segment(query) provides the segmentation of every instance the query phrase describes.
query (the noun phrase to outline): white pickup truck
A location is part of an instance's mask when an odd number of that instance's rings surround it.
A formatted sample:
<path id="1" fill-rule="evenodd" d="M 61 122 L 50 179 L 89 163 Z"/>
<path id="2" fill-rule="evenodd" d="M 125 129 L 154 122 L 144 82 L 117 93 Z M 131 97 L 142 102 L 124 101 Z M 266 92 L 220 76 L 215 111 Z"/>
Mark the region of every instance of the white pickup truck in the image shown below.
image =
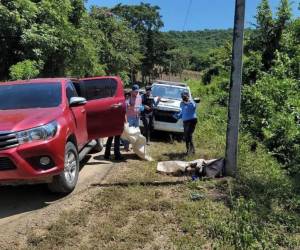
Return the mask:
<path id="1" fill-rule="evenodd" d="M 184 132 L 182 120 L 178 120 L 174 118 L 174 114 L 180 112 L 181 94 L 183 92 L 188 92 L 190 96 L 190 99 L 192 99 L 190 88 L 185 83 L 165 81 L 157 80 L 152 85 L 152 94 L 155 100 L 158 95 L 161 99 L 154 111 L 154 118 L 153 120 L 154 130 L 166 131 L 176 133 L 182 133 Z M 196 98 L 193 100 L 197 103 L 199 103 L 200 99 Z"/>

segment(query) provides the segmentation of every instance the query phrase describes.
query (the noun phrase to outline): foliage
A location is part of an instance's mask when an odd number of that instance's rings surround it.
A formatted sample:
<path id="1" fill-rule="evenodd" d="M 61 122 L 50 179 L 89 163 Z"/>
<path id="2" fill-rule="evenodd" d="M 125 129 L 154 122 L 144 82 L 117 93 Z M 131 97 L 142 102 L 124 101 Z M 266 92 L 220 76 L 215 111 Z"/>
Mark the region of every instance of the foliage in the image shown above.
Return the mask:
<path id="1" fill-rule="evenodd" d="M 216 76 L 224 74 L 224 72 L 228 72 L 230 68 L 231 64 L 231 53 L 232 49 L 231 44 L 227 43 L 225 43 L 225 45 L 220 48 L 214 50 L 209 53 L 208 58 L 207 67 L 203 72 L 203 77 L 202 79 L 205 84 L 207 84 L 211 82 L 213 76 Z"/>
<path id="2" fill-rule="evenodd" d="M 94 22 L 95 28 L 99 30 L 100 34 L 96 39 L 99 48 L 98 52 L 98 56 L 105 65 L 107 74 L 112 74 L 110 75 L 118 74 L 121 72 L 130 72 L 131 69 L 135 68 L 139 65 L 141 57 L 139 50 L 139 42 L 138 37 L 135 32 L 128 27 L 128 23 L 118 19 L 113 16 L 108 9 L 103 8 L 99 8 L 95 6 L 91 8 L 90 16 Z"/>
<path id="3" fill-rule="evenodd" d="M 150 77 L 149 78 L 148 82 L 157 77 L 163 70 L 157 69 L 160 67 L 168 68 L 164 63 L 168 56 L 167 51 L 174 48 L 173 47 L 170 42 L 166 39 L 164 34 L 158 31 L 162 26 L 163 28 L 163 23 L 159 12 L 160 8 L 157 6 L 152 6 L 147 3 L 142 3 L 139 5 L 125 5 L 119 4 L 112 8 L 111 11 L 128 22 L 130 27 L 135 31 L 138 36 L 142 57 L 140 70 L 142 74 L 143 82 L 146 81 L 146 77 Z M 135 73 L 137 70 L 135 67 L 134 69 Z"/>
<path id="4" fill-rule="evenodd" d="M 10 70 L 10 77 L 12 80 L 27 79 L 33 78 L 39 75 L 40 71 L 39 69 L 40 67 L 37 62 L 29 60 L 24 60 L 26 61 L 19 62 L 16 64 L 11 66 L 9 70 Z"/>
<path id="5" fill-rule="evenodd" d="M 241 120 L 242 130 L 246 132 L 250 132 L 256 139 L 263 143 L 272 155 L 275 156 L 292 175 L 296 174 L 300 169 L 299 152 L 300 145 L 299 98 L 299 53 L 300 49 L 299 45 L 300 37 L 299 35 L 300 25 L 299 19 L 292 20 L 292 18 L 289 0 L 281 0 L 275 16 L 272 12 L 268 0 L 262 0 L 257 9 L 256 22 L 255 29 L 250 32 L 246 33 L 244 56 L 243 81 L 244 86 L 242 92 L 242 115 Z M 225 50 L 224 45 L 223 48 L 214 49 L 213 52 L 209 52 L 208 57 L 212 63 L 208 62 L 203 74 L 203 82 L 206 84 L 212 84 L 213 88 L 217 87 L 221 91 L 216 91 L 215 97 L 219 104 L 227 105 L 228 81 L 224 81 L 222 76 L 227 74 L 227 80 L 230 69 L 230 49 Z"/>
<path id="6" fill-rule="evenodd" d="M 214 30 L 192 31 L 186 31 L 182 32 L 176 31 L 170 31 L 166 33 L 168 39 L 174 43 L 179 48 L 178 50 L 184 51 L 188 55 L 187 59 L 186 69 L 201 71 L 213 66 L 211 64 L 212 53 L 220 48 L 229 41 L 233 40 L 232 39 L 232 28 L 227 30 Z"/>
<path id="7" fill-rule="evenodd" d="M 68 76 L 78 77 L 92 75 L 121 74 L 128 83 L 128 76 L 134 76 L 141 70 L 145 76 L 154 75 L 155 67 L 163 65 L 165 56 L 170 44 L 163 39 L 163 34 L 158 30 L 163 26 L 158 7 L 147 4 L 142 4 L 134 6 L 117 6 L 111 10 L 94 6 L 89 12 L 85 9 L 84 0 L 61 0 L 57 1 L 51 0 L 36 1 L 30 0 L 17 0 L 9 1 L 3 0 L 0 4 L 0 37 L 0 79 L 9 79 L 9 67 L 20 62 L 28 60 L 41 62 L 39 75 L 43 77 Z M 134 21 L 139 22 L 132 26 Z M 133 17 L 138 19 L 132 21 Z"/>
<path id="8" fill-rule="evenodd" d="M 296 123 L 300 107 L 298 101 L 300 99 L 298 83 L 292 79 L 279 79 L 272 75 L 266 75 L 253 86 L 245 86 L 243 93 L 243 118 L 242 122 L 245 129 L 250 132 L 265 143 L 265 144 L 280 161 L 289 165 L 295 163 L 296 156 L 300 154 L 299 147 L 300 130 L 298 121 Z"/>
<path id="9" fill-rule="evenodd" d="M 299 99 L 298 67 L 299 63 L 294 55 L 297 54 L 298 46 L 298 42 L 296 33 L 298 20 L 292 24 L 290 4 L 288 0 L 282 0 L 277 10 L 276 16 L 274 19 L 267 0 L 263 0 L 258 8 L 257 21 L 257 31 L 247 46 L 244 73 L 244 77 L 245 86 L 243 90 L 243 99 L 242 108 L 243 118 L 242 122 L 243 128 L 250 132 L 257 138 L 261 140 L 278 160 L 282 163 L 293 173 L 299 171 L 299 143 L 300 129 L 298 115 L 300 107 L 297 103 Z"/>

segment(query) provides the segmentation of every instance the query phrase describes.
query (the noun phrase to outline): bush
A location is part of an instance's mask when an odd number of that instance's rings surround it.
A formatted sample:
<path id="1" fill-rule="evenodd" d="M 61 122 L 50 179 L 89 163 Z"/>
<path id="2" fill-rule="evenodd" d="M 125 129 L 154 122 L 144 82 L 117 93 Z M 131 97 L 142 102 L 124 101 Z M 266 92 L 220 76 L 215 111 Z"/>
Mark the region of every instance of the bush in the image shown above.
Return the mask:
<path id="1" fill-rule="evenodd" d="M 254 85 L 250 86 L 245 86 L 243 90 L 242 105 L 242 112 L 243 116 L 242 123 L 242 127 L 245 132 L 249 132 L 256 138 L 261 140 L 278 160 L 289 168 L 291 172 L 295 172 L 294 166 L 300 164 L 299 160 L 300 150 L 300 133 L 298 117 L 300 110 L 299 99 L 300 101 L 299 88 L 298 83 L 294 80 L 289 78 L 283 79 L 279 79 L 271 75 L 266 75 Z"/>
<path id="2" fill-rule="evenodd" d="M 39 64 L 35 61 L 29 60 L 25 60 L 23 61 L 18 63 L 10 67 L 9 72 L 10 70 L 10 77 L 12 80 L 16 80 L 27 79 L 33 78 L 38 76 L 40 72 L 40 68 Z"/>

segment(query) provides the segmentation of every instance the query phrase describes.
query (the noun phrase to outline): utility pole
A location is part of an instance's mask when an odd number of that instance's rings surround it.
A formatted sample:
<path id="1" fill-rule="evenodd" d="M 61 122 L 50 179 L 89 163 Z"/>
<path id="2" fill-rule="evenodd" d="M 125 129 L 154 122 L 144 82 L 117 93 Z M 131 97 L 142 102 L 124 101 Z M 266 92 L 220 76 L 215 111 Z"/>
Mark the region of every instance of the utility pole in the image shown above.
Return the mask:
<path id="1" fill-rule="evenodd" d="M 245 0 L 236 0 L 235 7 L 234 27 L 233 34 L 232 64 L 231 67 L 230 90 L 229 97 L 228 116 L 227 127 L 226 142 L 225 165 L 225 169 L 226 175 L 235 176 L 237 172 L 238 141 L 240 117 L 241 90 L 242 78 L 242 71 L 243 63 L 242 64 L 243 51 L 244 21 L 245 17 Z"/>

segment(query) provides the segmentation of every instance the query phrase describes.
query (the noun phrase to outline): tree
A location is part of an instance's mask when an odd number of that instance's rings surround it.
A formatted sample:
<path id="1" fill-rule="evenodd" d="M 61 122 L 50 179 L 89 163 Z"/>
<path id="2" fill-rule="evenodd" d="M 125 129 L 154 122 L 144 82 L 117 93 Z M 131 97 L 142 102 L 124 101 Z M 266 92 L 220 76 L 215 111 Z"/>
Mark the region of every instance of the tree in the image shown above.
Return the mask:
<path id="1" fill-rule="evenodd" d="M 12 1 L 8 0 L 2 0 L 0 4 L 0 66 L 0 79 L 7 79 L 9 75 L 9 69 L 11 66 L 24 59 L 24 45 L 22 41 L 23 30 L 30 27 L 35 21 L 35 17 L 38 10 L 36 4 L 29 0 L 23 0 L 25 1 L 17 0 Z"/>
<path id="2" fill-rule="evenodd" d="M 246 46 L 246 52 L 252 50 L 257 51 L 261 51 L 262 57 L 263 70 L 268 71 L 272 67 L 275 56 L 276 50 L 280 50 L 280 43 L 283 33 L 286 29 L 289 24 L 291 20 L 291 8 L 289 0 L 281 0 L 278 8 L 276 13 L 276 17 L 274 19 L 268 0 L 262 0 L 260 4 L 257 9 L 256 21 L 257 23 L 255 32 L 253 32 L 252 36 L 249 42 Z"/>
<path id="3" fill-rule="evenodd" d="M 141 35 L 141 36 L 150 31 L 159 31 L 159 29 L 163 27 L 163 22 L 162 20 L 159 12 L 160 8 L 157 6 L 151 6 L 150 4 L 146 3 L 142 3 L 139 5 L 125 5 L 119 4 L 115 6 L 115 7 L 111 9 L 112 13 L 113 13 L 123 18 L 129 22 L 131 28 Z"/>
<path id="4" fill-rule="evenodd" d="M 94 28 L 91 32 L 97 31 L 98 35 L 95 39 L 97 43 L 98 51 L 98 55 L 101 63 L 105 65 L 107 74 L 113 74 L 130 75 L 132 69 L 135 69 L 139 65 L 142 56 L 140 52 L 139 39 L 137 35 L 134 31 L 130 29 L 127 22 L 116 18 L 110 11 L 109 9 L 103 8 L 94 7 L 91 8 L 90 16 L 93 21 Z"/>
<path id="5" fill-rule="evenodd" d="M 291 6 L 289 0 L 281 0 L 277 11 L 276 16 L 277 17 L 275 21 L 274 33 L 275 37 L 274 36 L 275 44 L 275 49 L 279 49 L 280 47 L 280 43 L 284 30 L 286 30 L 291 21 L 292 14 L 291 11 Z"/>
<path id="6" fill-rule="evenodd" d="M 162 43 L 164 36 L 159 31 L 160 28 L 163 27 L 163 23 L 161 17 L 159 13 L 160 8 L 157 6 L 151 6 L 150 4 L 142 3 L 139 5 L 125 5 L 119 4 L 111 9 L 112 13 L 113 13 L 127 21 L 132 29 L 138 34 L 140 43 L 141 53 L 143 57 L 140 69 L 142 73 L 143 80 L 144 82 L 147 76 L 151 79 L 155 77 L 157 74 L 155 67 L 161 65 L 163 58 L 166 55 L 166 51 L 169 49 L 167 45 L 170 43 Z"/>
<path id="7" fill-rule="evenodd" d="M 266 71 L 271 67 L 272 61 L 274 57 L 275 48 L 274 39 L 274 24 L 273 15 L 268 0 L 262 0 L 260 4 L 257 8 L 256 23 L 256 29 L 251 40 L 252 42 L 250 46 L 252 50 L 260 50 L 262 54 L 262 63 Z"/>

